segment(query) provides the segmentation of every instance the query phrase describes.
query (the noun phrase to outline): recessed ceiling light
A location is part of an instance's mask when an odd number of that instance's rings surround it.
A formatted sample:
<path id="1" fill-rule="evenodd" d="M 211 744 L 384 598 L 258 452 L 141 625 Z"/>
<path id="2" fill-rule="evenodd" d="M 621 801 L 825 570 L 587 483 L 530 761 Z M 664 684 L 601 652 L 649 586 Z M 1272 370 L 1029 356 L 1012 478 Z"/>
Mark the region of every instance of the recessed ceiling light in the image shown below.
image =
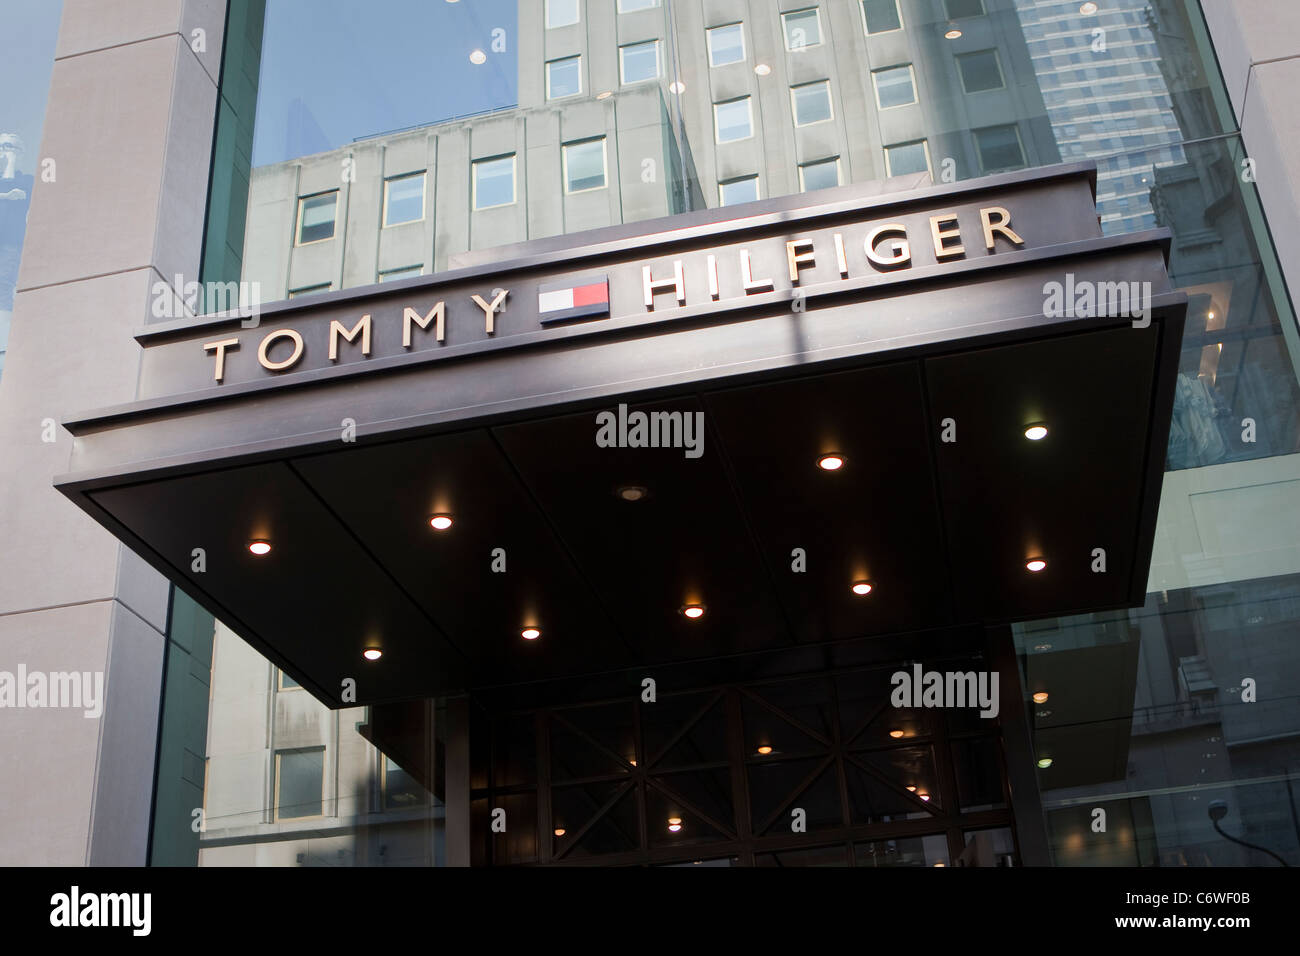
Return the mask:
<path id="1" fill-rule="evenodd" d="M 1025 568 L 1032 573 L 1038 573 L 1045 569 L 1047 565 L 1046 560 L 1039 558 L 1033 558 L 1026 562 Z"/>
<path id="2" fill-rule="evenodd" d="M 644 486 L 632 485 L 627 485 L 616 488 L 616 495 L 623 500 L 633 502 L 641 500 L 648 496 L 648 490 Z"/>
<path id="3" fill-rule="evenodd" d="M 453 522 L 452 516 L 448 514 L 436 514 L 430 517 L 429 522 L 431 527 L 436 530 L 446 530 L 452 526 Z"/>
<path id="4" fill-rule="evenodd" d="M 905 732 L 900 729 L 889 730 L 889 736 L 896 739 L 901 738 L 905 736 Z"/>
<path id="5" fill-rule="evenodd" d="M 1045 642 L 1034 645 L 1034 650 L 1038 652 L 1043 652 L 1051 650 L 1053 646 L 1051 643 Z"/>
<path id="6" fill-rule="evenodd" d="M 917 788 L 915 785 L 909 785 L 905 788 L 910 792 L 916 792 Z"/>
<path id="7" fill-rule="evenodd" d="M 261 539 L 257 539 L 249 542 L 248 549 L 251 553 L 257 556 L 263 556 L 271 551 L 271 546 L 269 542 Z"/>
<path id="8" fill-rule="evenodd" d="M 613 94 L 612 91 L 607 90 L 601 92 L 596 95 L 596 100 L 602 100 L 610 98 Z"/>
<path id="9" fill-rule="evenodd" d="M 480 49 L 476 49 L 470 53 L 469 58 L 471 63 L 478 65 L 484 64 L 487 58 L 485 53 Z"/>
<path id="10" fill-rule="evenodd" d="M 768 755 L 773 752 L 773 748 L 768 745 L 764 745 L 757 748 L 757 753 L 760 755 Z"/>
<path id="11" fill-rule="evenodd" d="M 820 468 L 827 471 L 836 471 L 842 468 L 845 464 L 845 460 L 844 456 L 837 454 L 827 454 L 820 457 L 817 463 Z"/>
<path id="12" fill-rule="evenodd" d="M 690 604 L 681 608 L 681 613 L 689 619 L 696 620 L 702 617 L 705 612 L 705 607 L 700 604 Z"/>
<path id="13" fill-rule="evenodd" d="M 1032 441 L 1039 441 L 1046 437 L 1048 433 L 1048 429 L 1046 425 L 1042 423 L 1034 423 L 1029 425 L 1025 429 L 1024 434 L 1026 438 Z"/>
<path id="14" fill-rule="evenodd" d="M 918 791 L 917 796 L 923 801 L 929 802 L 931 796 L 926 792 L 922 791 Z"/>
<path id="15" fill-rule="evenodd" d="M 1081 14 L 1088 16 L 1098 13 L 1098 4 L 1092 0 L 1086 0 L 1086 2 L 1082 3 L 1079 9 Z"/>
<path id="16" fill-rule="evenodd" d="M 1043 704 L 1050 698 L 1048 692 L 1043 692 L 1037 692 L 1033 694 L 1032 698 L 1035 703 Z"/>
<path id="17" fill-rule="evenodd" d="M 759 76 L 766 76 L 771 74 L 771 66 L 761 62 L 754 67 L 754 72 Z"/>
<path id="18" fill-rule="evenodd" d="M 1207 319 L 1211 320 L 1215 319 L 1215 315 L 1214 311 L 1207 311 Z"/>
<path id="19" fill-rule="evenodd" d="M 521 632 L 521 637 L 525 640 L 533 641 L 539 638 L 541 634 L 540 629 L 535 627 L 526 627 Z"/>
<path id="20" fill-rule="evenodd" d="M 684 83 L 680 81 L 674 81 L 669 86 L 669 90 L 671 93 L 679 95 L 685 91 L 686 87 Z"/>
<path id="21" fill-rule="evenodd" d="M 382 650 L 376 647 L 371 647 L 363 650 L 363 658 L 369 661 L 376 661 L 382 657 Z"/>
<path id="22" fill-rule="evenodd" d="M 554 829 L 554 835 L 557 837 L 561 837 L 565 835 L 566 829 L 562 827 L 558 827 Z"/>
<path id="23" fill-rule="evenodd" d="M 959 38 L 963 35 L 961 30 L 955 27 L 948 30 L 944 35 L 946 39 L 953 40 Z"/>
<path id="24" fill-rule="evenodd" d="M 1037 760 L 1037 766 L 1041 769 L 1047 769 L 1052 765 L 1053 761 L 1051 757 L 1044 757 Z"/>
<path id="25" fill-rule="evenodd" d="M 852 586 L 852 592 L 858 595 L 868 595 L 873 589 L 872 583 L 865 581 L 857 581 Z"/>
<path id="26" fill-rule="evenodd" d="M 675 833 L 680 831 L 682 828 L 682 820 L 678 817 L 668 818 L 668 830 Z"/>

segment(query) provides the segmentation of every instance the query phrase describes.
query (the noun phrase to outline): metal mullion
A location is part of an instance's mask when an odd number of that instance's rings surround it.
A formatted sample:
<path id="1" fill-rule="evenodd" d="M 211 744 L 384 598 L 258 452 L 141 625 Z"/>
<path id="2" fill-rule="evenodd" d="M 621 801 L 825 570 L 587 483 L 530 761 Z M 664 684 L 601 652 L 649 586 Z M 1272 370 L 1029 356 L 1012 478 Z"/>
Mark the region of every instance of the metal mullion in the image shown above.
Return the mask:
<path id="1" fill-rule="evenodd" d="M 831 763 L 835 761 L 835 755 L 825 755 L 820 764 L 813 769 L 810 774 L 806 777 L 790 791 L 774 812 L 757 828 L 759 833 L 766 831 L 798 797 L 801 793 L 812 785 Z"/>
<path id="2" fill-rule="evenodd" d="M 714 707 L 725 691 L 716 691 L 698 711 L 693 714 L 681 728 L 659 751 L 652 760 L 647 752 L 646 759 L 647 771 L 658 761 L 662 759 L 702 718 L 706 713 Z"/>
<path id="3" fill-rule="evenodd" d="M 741 866 L 754 866 L 752 846 L 751 809 L 749 798 L 747 766 L 744 757 L 745 748 L 739 691 L 733 687 L 726 691 L 725 711 L 726 715 L 730 778 L 732 786 L 732 797 L 733 815 L 739 840 L 745 848 L 741 856 Z"/>

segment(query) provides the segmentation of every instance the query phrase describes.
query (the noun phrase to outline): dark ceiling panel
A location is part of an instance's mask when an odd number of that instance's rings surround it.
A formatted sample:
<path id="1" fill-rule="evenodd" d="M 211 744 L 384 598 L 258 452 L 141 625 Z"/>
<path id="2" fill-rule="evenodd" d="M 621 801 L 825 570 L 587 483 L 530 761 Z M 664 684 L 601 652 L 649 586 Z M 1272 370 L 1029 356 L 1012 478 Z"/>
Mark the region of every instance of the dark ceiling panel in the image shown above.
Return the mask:
<path id="1" fill-rule="evenodd" d="M 749 516 L 775 577 L 776 588 L 800 641 L 838 640 L 869 634 L 943 626 L 952 620 L 946 553 L 938 511 L 918 362 L 906 362 L 711 393 L 705 397 Z M 816 466 L 819 458 L 831 452 L 845 456 L 845 466 L 831 473 Z M 851 592 L 851 583 L 864 579 L 871 582 L 872 592 L 862 597 Z M 796 572 L 792 551 L 799 547 L 806 553 L 807 571 Z"/>
<path id="2" fill-rule="evenodd" d="M 1024 619 L 1129 604 L 1148 461 L 1158 327 L 1143 329 L 1120 327 L 967 352 L 925 361 L 937 470 L 952 550 L 955 598 L 960 613 L 986 620 Z M 1050 428 L 1042 441 L 1027 440 L 1024 427 L 1039 420 Z M 1025 570 L 1026 559 L 1039 554 L 1048 561 L 1047 569 L 1034 575 Z M 941 420 L 955 420 L 956 442 L 940 441 Z M 1106 572 L 1092 571 L 1094 548 L 1105 549 Z"/>
<path id="3" fill-rule="evenodd" d="M 597 670 L 631 663 L 627 647 L 562 548 L 488 432 L 473 430 L 296 459 L 293 464 L 333 511 L 470 660 L 475 684 L 535 679 L 583 670 Z M 427 520 L 435 513 L 452 515 L 451 528 L 435 532 Z M 534 625 L 544 632 L 539 640 L 523 641 L 520 630 Z"/>
<path id="4" fill-rule="evenodd" d="M 345 678 L 356 680 L 356 704 L 425 696 L 434 688 L 460 686 L 465 678 L 465 660 L 354 540 L 285 463 L 272 463 L 132 485 L 93 493 L 95 501 L 142 539 L 197 589 L 231 612 L 221 617 L 238 631 L 272 640 L 275 647 L 259 647 L 303 683 L 339 704 Z M 264 539 L 272 543 L 271 553 L 257 558 L 246 547 L 252 539 Z M 363 660 L 360 652 L 373 642 L 385 653 L 377 663 Z M 203 548 L 206 569 L 194 571 L 193 550 Z"/>
<path id="5" fill-rule="evenodd" d="M 596 415 L 593 411 L 495 429 L 497 437 L 587 578 L 593 583 L 641 660 L 653 662 L 755 650 L 789 644 L 788 628 L 771 593 L 770 578 L 755 548 L 710 435 L 706 434 L 702 457 L 687 459 L 682 448 L 606 448 L 596 445 Z M 694 397 L 632 407 L 629 411 L 699 413 L 703 409 Z M 650 494 L 632 503 L 617 496 L 616 490 L 625 485 L 644 486 Z M 678 613 L 683 605 L 697 602 L 706 605 L 705 617 L 691 622 Z"/>

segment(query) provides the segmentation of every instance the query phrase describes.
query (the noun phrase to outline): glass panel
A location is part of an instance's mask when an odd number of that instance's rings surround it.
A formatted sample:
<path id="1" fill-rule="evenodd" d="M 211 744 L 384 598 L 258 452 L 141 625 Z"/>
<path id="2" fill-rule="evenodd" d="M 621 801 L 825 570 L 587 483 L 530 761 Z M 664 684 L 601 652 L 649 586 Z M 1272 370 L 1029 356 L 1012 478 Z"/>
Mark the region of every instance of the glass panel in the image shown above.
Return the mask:
<path id="1" fill-rule="evenodd" d="M 579 23 L 581 0 L 545 0 L 546 6 L 546 24 L 548 28 L 560 27 Z"/>
<path id="2" fill-rule="evenodd" d="M 900 29 L 902 25 L 898 4 L 898 0 L 862 0 L 865 29 L 868 34 L 884 33 Z"/>
<path id="3" fill-rule="evenodd" d="M 809 9 L 783 14 L 783 23 L 787 50 L 796 51 L 822 43 L 819 12 L 815 7 Z"/>
<path id="4" fill-rule="evenodd" d="M 385 224 L 390 226 L 422 219 L 424 214 L 424 195 L 425 173 L 391 179 L 386 182 Z"/>
<path id="5" fill-rule="evenodd" d="M 947 14 L 950 19 L 957 19 L 978 16 L 985 12 L 982 0 L 944 0 Z"/>
<path id="6" fill-rule="evenodd" d="M 620 55 L 623 83 L 628 84 L 659 77 L 659 64 L 658 41 L 649 41 L 620 47 Z"/>
<path id="7" fill-rule="evenodd" d="M 747 138 L 752 135 L 751 114 L 751 100 L 748 97 L 714 105 L 717 143 L 727 143 Z"/>
<path id="8" fill-rule="evenodd" d="M 654 8 L 660 5 L 661 0 L 618 0 L 618 8 L 620 13 L 626 13 L 639 11 Z"/>
<path id="9" fill-rule="evenodd" d="M 996 50 L 986 50 L 959 56 L 958 61 L 963 87 L 967 94 L 1003 88 L 1004 84 Z"/>
<path id="10" fill-rule="evenodd" d="M 300 223 L 298 241 L 302 244 L 333 238 L 337 205 L 337 191 L 300 199 Z"/>
<path id="11" fill-rule="evenodd" d="M 276 768 L 277 772 L 277 817 L 282 819 L 321 816 L 323 802 L 324 748 L 306 750 L 284 751 L 277 754 Z"/>
<path id="12" fill-rule="evenodd" d="M 965 849 L 957 865 L 985 867 L 1018 865 L 1014 837 L 1010 828 L 998 828 L 967 831 L 963 834 Z"/>
<path id="13" fill-rule="evenodd" d="M 829 84 L 825 81 L 792 88 L 795 122 L 797 126 L 804 126 L 832 119 L 832 113 Z"/>
<path id="14" fill-rule="evenodd" d="M 514 203 L 515 156 L 512 156 L 479 161 L 474 164 L 474 205 L 476 209 L 484 209 Z"/>
<path id="15" fill-rule="evenodd" d="M 914 103 L 916 98 L 912 78 L 911 66 L 902 66 L 877 71 L 872 74 L 879 106 L 883 109 Z"/>
<path id="16" fill-rule="evenodd" d="M 941 867 L 949 865 L 947 838 L 942 834 L 928 836 L 875 841 L 855 844 L 856 866 L 887 867 Z"/>
<path id="17" fill-rule="evenodd" d="M 848 857 L 845 847 L 837 845 L 831 847 L 775 851 L 755 855 L 755 865 L 763 867 L 838 867 L 849 866 Z"/>
<path id="18" fill-rule="evenodd" d="M 821 162 L 806 164 L 800 167 L 803 191 L 811 191 L 819 189 L 834 187 L 839 185 L 839 163 L 838 158 Z"/>
<path id="19" fill-rule="evenodd" d="M 719 184 L 720 205 L 725 206 L 754 201 L 759 198 L 757 177 L 749 177 L 742 179 Z"/>
<path id="20" fill-rule="evenodd" d="M 974 130 L 981 166 L 984 172 L 989 173 L 1019 168 L 1025 165 L 1024 151 L 1020 139 L 1018 127 L 1013 124 Z"/>
<path id="21" fill-rule="evenodd" d="M 955 773 L 957 781 L 959 804 L 964 813 L 1006 807 L 1006 802 L 1002 783 L 1003 777 L 999 740 L 992 737 L 953 740 L 952 747 Z"/>
<path id="22" fill-rule="evenodd" d="M 743 61 L 745 57 L 742 24 L 736 23 L 717 27 L 708 30 L 708 41 L 710 60 L 710 65 L 716 67 Z"/>
<path id="23" fill-rule="evenodd" d="M 567 191 L 572 192 L 600 188 L 605 186 L 605 140 L 601 139 L 578 144 L 567 144 L 564 149 L 564 157 Z"/>
<path id="24" fill-rule="evenodd" d="M 886 152 L 889 176 L 897 176 L 925 172 L 929 170 L 926 145 L 924 141 L 909 143 L 886 147 Z"/>
<path id="25" fill-rule="evenodd" d="M 381 272 L 379 275 L 379 282 L 383 282 L 419 276 L 423 274 L 423 266 L 412 266 Z"/>
<path id="26" fill-rule="evenodd" d="M 575 56 L 553 61 L 547 62 L 547 96 L 551 99 L 574 95 L 581 93 L 581 56 Z"/>

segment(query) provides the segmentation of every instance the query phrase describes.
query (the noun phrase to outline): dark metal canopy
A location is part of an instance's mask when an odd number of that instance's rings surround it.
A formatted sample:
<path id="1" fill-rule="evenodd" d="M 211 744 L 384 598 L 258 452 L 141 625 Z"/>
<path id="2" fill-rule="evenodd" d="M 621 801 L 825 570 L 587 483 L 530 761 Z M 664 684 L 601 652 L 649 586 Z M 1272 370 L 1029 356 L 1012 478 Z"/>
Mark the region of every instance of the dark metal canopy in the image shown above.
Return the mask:
<path id="1" fill-rule="evenodd" d="M 331 707 L 401 700 L 509 683 L 909 631 L 933 630 L 1137 605 L 1144 597 L 1186 301 L 1166 278 L 1167 232 L 1102 239 L 1095 214 L 1094 168 L 1080 164 L 904 192 L 855 187 L 529 243 L 441 275 L 271 305 L 254 325 L 229 315 L 152 328 L 139 336 L 145 351 L 141 401 L 71 420 L 76 472 L 59 480 L 60 490 Z M 600 412 L 625 425 L 636 411 L 704 422 L 701 455 L 681 447 L 601 447 Z M 556 316 L 554 289 L 597 289 Z M 1029 441 L 1025 427 L 1042 422 L 1048 438 Z M 833 452 L 845 465 L 828 472 L 817 461 Z M 450 529 L 431 529 L 431 515 L 450 514 Z M 250 554 L 251 540 L 270 542 L 269 555 Z M 690 603 L 706 609 L 695 621 L 680 613 Z"/>

